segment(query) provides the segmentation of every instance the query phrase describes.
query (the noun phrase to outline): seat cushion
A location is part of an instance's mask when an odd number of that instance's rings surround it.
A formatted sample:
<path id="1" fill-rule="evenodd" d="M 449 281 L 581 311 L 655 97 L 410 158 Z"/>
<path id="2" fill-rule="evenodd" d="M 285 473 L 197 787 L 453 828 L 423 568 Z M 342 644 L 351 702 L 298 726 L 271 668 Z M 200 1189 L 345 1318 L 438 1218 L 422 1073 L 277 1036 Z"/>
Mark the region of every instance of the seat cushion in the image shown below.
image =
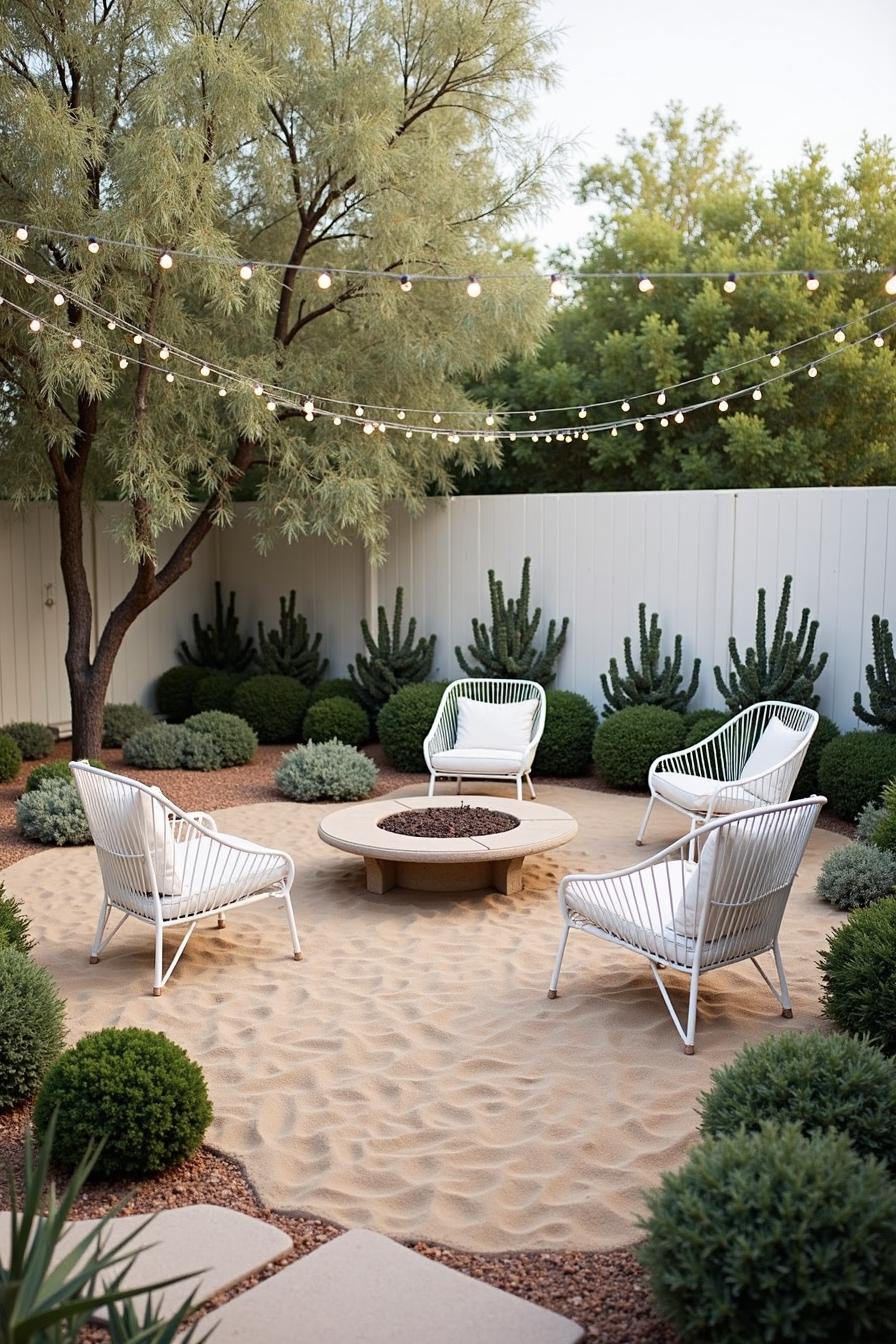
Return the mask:
<path id="1" fill-rule="evenodd" d="M 772 716 L 744 765 L 740 775 L 741 780 L 774 772 L 778 766 L 802 745 L 807 735 L 787 727 L 777 716 Z M 756 791 L 764 802 L 785 801 L 786 779 L 773 774 L 770 779 L 757 781 Z"/>
<path id="2" fill-rule="evenodd" d="M 213 911 L 247 896 L 268 890 L 284 880 L 288 872 L 286 861 L 278 855 L 242 838 L 219 833 L 217 837 L 196 835 L 175 845 L 176 890 L 160 895 L 163 919 L 176 919 L 193 913 Z M 140 912 L 152 917 L 155 911 L 152 895 L 136 895 L 136 906 Z M 242 849 L 236 851 L 218 843 L 218 839 L 238 841 Z"/>
<path id="3" fill-rule="evenodd" d="M 437 773 L 452 775 L 514 775 L 519 773 L 523 767 L 525 753 L 506 750 L 481 748 L 453 749 L 436 753 L 431 758 L 432 769 Z"/>
<path id="4" fill-rule="evenodd" d="M 458 717 L 454 748 L 458 750 L 472 749 L 494 749 L 524 754 L 531 740 L 533 719 L 539 703 L 534 698 L 503 704 L 496 704 L 460 696 L 457 701 Z"/>
<path id="5" fill-rule="evenodd" d="M 690 811 L 705 812 L 710 805 L 714 793 L 724 786 L 725 794 L 713 803 L 714 813 L 723 814 L 763 805 L 764 800 L 736 783 L 730 784 L 700 776 L 661 771 L 653 774 L 653 788 L 659 796 Z"/>

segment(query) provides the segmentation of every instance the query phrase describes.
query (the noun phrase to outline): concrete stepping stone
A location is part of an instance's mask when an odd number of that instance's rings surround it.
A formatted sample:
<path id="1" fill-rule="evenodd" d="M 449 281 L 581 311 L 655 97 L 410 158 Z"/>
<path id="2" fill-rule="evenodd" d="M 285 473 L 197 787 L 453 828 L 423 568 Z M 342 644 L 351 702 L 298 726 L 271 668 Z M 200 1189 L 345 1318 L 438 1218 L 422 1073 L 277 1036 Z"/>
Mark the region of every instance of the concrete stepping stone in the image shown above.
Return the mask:
<path id="1" fill-rule="evenodd" d="M 293 1241 L 282 1231 L 249 1215 L 219 1206 L 198 1205 L 161 1211 L 153 1217 L 143 1214 L 118 1217 L 103 1232 L 103 1245 L 113 1248 L 136 1229 L 142 1229 L 127 1248 L 128 1252 L 142 1250 L 124 1283 L 129 1287 L 152 1283 L 188 1273 L 190 1277 L 153 1293 L 153 1300 L 164 1314 L 172 1314 L 192 1292 L 197 1303 L 225 1290 L 291 1250 Z M 98 1219 L 72 1222 L 61 1239 L 53 1263 L 58 1262 L 74 1243 L 98 1224 Z M 0 1211 L 0 1260 L 9 1256 L 10 1214 Z M 137 1297 L 135 1307 L 141 1315 L 146 1297 Z"/>
<path id="2" fill-rule="evenodd" d="M 373 1231 L 353 1230 L 339 1236 L 208 1315 L 203 1325 L 214 1325 L 213 1344 L 359 1344 L 520 1344 L 578 1344 L 585 1336 L 579 1324 L 431 1260 Z"/>

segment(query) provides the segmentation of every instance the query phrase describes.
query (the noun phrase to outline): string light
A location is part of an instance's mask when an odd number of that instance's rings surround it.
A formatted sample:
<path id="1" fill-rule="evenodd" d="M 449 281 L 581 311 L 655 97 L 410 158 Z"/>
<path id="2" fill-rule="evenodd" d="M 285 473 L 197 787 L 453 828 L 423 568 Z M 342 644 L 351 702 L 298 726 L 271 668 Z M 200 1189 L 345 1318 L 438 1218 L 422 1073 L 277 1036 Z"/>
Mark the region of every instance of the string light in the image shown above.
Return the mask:
<path id="1" fill-rule="evenodd" d="M 363 406 L 358 405 L 355 409 L 355 415 L 359 417 L 363 417 L 365 413 Z"/>
<path id="2" fill-rule="evenodd" d="M 432 417 L 433 424 L 440 424 L 442 418 L 439 413 L 435 413 Z"/>
<path id="3" fill-rule="evenodd" d="M 119 368 L 123 370 L 127 369 L 129 361 L 123 356 L 118 360 Z"/>
<path id="4" fill-rule="evenodd" d="M 399 410 L 396 417 L 400 420 L 405 420 L 405 414 L 404 410 Z"/>
<path id="5" fill-rule="evenodd" d="M 29 236 L 27 227 L 20 225 L 15 229 L 15 238 L 22 243 L 27 242 Z"/>
<path id="6" fill-rule="evenodd" d="M 374 426 L 372 422 L 368 422 L 364 424 L 363 431 L 364 433 L 369 435 L 374 432 Z"/>
<path id="7" fill-rule="evenodd" d="M 719 386 L 721 379 L 718 373 L 714 373 L 711 379 L 711 383 L 715 386 Z"/>
<path id="8" fill-rule="evenodd" d="M 117 325 L 114 320 L 110 320 L 106 323 L 108 331 L 114 331 Z"/>
<path id="9" fill-rule="evenodd" d="M 140 345 L 143 341 L 143 337 L 141 333 L 135 332 L 132 338 L 134 345 Z"/>
<path id="10" fill-rule="evenodd" d="M 807 371 L 808 377 L 812 378 L 816 378 L 818 374 L 818 370 L 816 366 L 812 365 Z"/>
<path id="11" fill-rule="evenodd" d="M 846 335 L 842 327 L 838 327 L 834 333 L 833 339 L 836 343 L 841 344 L 846 340 Z"/>
<path id="12" fill-rule="evenodd" d="M 270 399 L 266 403 L 266 407 L 269 412 L 275 411 L 277 407 L 277 404 L 274 400 Z"/>
<path id="13" fill-rule="evenodd" d="M 62 293 L 58 293 L 54 295 L 53 300 L 54 305 L 58 307 L 64 305 L 66 301 L 65 297 Z"/>
<path id="14" fill-rule="evenodd" d="M 552 273 L 550 277 L 550 294 L 552 298 L 564 298 L 567 294 L 567 288 L 564 279 L 556 273 Z"/>
<path id="15" fill-rule="evenodd" d="M 342 422 L 341 418 L 338 415 L 333 417 L 333 425 L 338 428 Z"/>
<path id="16" fill-rule="evenodd" d="M 682 424 L 685 418 L 683 413 L 679 410 L 675 415 L 674 419 L 677 424 Z"/>
<path id="17" fill-rule="evenodd" d="M 480 296 L 482 291 L 482 287 L 480 281 L 473 275 L 469 275 L 466 287 L 466 292 L 469 298 L 476 298 Z"/>
<path id="18" fill-rule="evenodd" d="M 170 351 L 167 345 L 163 345 L 158 352 L 159 358 L 164 361 L 168 360 L 170 356 Z"/>
<path id="19" fill-rule="evenodd" d="M 332 273 L 328 270 L 324 270 L 318 275 L 317 282 L 318 287 L 323 290 L 327 290 L 332 286 L 333 280 Z"/>
<path id="20" fill-rule="evenodd" d="M 891 296 L 896 295 L 896 270 L 894 270 L 887 279 L 884 284 L 885 293 Z"/>
<path id="21" fill-rule="evenodd" d="M 641 293 L 648 293 L 654 290 L 654 285 L 649 276 L 643 274 L 638 277 L 638 288 Z"/>
<path id="22" fill-rule="evenodd" d="M 264 394 L 264 388 L 260 383 L 256 383 L 253 388 L 253 392 L 255 396 L 260 397 Z"/>
<path id="23" fill-rule="evenodd" d="M 495 421 L 494 415 L 492 413 L 488 413 L 485 418 L 486 425 L 490 426 L 494 425 Z"/>
<path id="24" fill-rule="evenodd" d="M 610 432 L 612 437 L 618 437 L 618 432 L 617 427 L 614 425 Z"/>
<path id="25" fill-rule="evenodd" d="M 578 415 L 581 420 L 587 418 L 587 412 L 583 406 L 579 410 Z"/>
<path id="26" fill-rule="evenodd" d="M 408 275 L 401 275 L 399 282 L 399 286 L 402 292 L 407 293 L 411 293 L 413 286 L 412 281 Z"/>
<path id="27" fill-rule="evenodd" d="M 89 236 L 87 242 L 87 251 L 94 255 L 98 253 L 100 249 L 100 245 L 97 239 L 93 236 Z"/>
<path id="28" fill-rule="evenodd" d="M 727 411 L 729 404 L 727 400 L 723 399 L 718 403 L 718 408 L 719 412 L 723 413 Z"/>
<path id="29" fill-rule="evenodd" d="M 630 403 L 625 399 L 621 404 L 621 409 L 623 413 L 628 413 L 630 410 Z"/>
<path id="30" fill-rule="evenodd" d="M 810 292 L 814 292 L 818 290 L 820 282 L 815 272 L 809 271 L 806 275 L 806 287 Z"/>
<path id="31" fill-rule="evenodd" d="M 752 393 L 752 399 L 757 402 L 762 400 L 762 392 L 760 388 L 756 386 Z"/>
<path id="32" fill-rule="evenodd" d="M 223 386 L 219 386 L 218 393 L 219 397 L 226 397 L 227 393 L 227 388 Z"/>
<path id="33" fill-rule="evenodd" d="M 878 348 L 883 347 L 884 343 L 884 339 L 882 335 L 878 332 L 875 336 L 873 342 L 874 346 Z"/>
<path id="34" fill-rule="evenodd" d="M 35 317 L 29 323 L 30 330 L 35 333 L 40 332 L 42 325 L 41 320 Z"/>
<path id="35" fill-rule="evenodd" d="M 166 270 L 170 270 L 174 264 L 174 259 L 170 252 L 164 250 L 159 257 L 158 263 L 161 269 Z"/>
<path id="36" fill-rule="evenodd" d="M 537 420 L 537 416 L 535 412 L 529 412 L 528 418 L 530 422 L 534 422 Z"/>
<path id="37" fill-rule="evenodd" d="M 666 395 L 665 391 L 660 391 L 656 398 L 657 405 L 661 406 L 665 405 L 666 401 Z"/>
<path id="38" fill-rule="evenodd" d="M 311 417 L 314 413 L 314 402 L 309 398 L 304 401 L 302 408 L 306 417 Z"/>
<path id="39" fill-rule="evenodd" d="M 669 421 L 667 417 L 663 416 L 660 421 L 660 424 L 663 428 L 668 427 Z"/>
<path id="40" fill-rule="evenodd" d="M 30 272 L 25 274 L 25 283 L 32 286 L 35 282 L 35 276 Z"/>
<path id="41" fill-rule="evenodd" d="M 83 343 L 80 337 L 77 336 L 72 339 L 71 344 L 73 349 L 80 349 Z"/>
<path id="42" fill-rule="evenodd" d="M 209 377 L 211 371 L 209 366 L 207 364 L 203 364 L 200 369 L 201 376 L 206 378 Z"/>
<path id="43" fill-rule="evenodd" d="M 732 294 L 736 291 L 737 285 L 736 275 L 734 273 L 730 273 L 722 286 L 725 293 Z"/>
<path id="44" fill-rule="evenodd" d="M 252 263 L 244 262 L 240 265 L 238 273 L 240 278 L 245 281 L 249 281 L 254 277 L 255 269 Z"/>
<path id="45" fill-rule="evenodd" d="M 175 380 L 175 376 L 172 371 L 168 371 L 165 376 L 167 382 L 172 384 Z"/>
<path id="46" fill-rule="evenodd" d="M 780 355 L 777 351 L 771 355 L 770 362 L 771 367 L 775 368 L 779 367 L 781 362 Z"/>
<path id="47" fill-rule="evenodd" d="M 637 432 L 642 432 L 644 429 L 644 423 L 640 420 L 635 421 L 635 428 Z"/>

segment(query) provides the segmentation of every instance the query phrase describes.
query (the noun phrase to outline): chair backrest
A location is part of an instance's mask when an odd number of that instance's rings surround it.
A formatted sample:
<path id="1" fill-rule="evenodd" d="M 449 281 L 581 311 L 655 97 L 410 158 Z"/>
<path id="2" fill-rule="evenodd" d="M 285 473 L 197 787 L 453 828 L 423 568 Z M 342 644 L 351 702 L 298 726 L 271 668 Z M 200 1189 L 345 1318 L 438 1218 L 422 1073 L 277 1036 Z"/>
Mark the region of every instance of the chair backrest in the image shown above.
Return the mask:
<path id="1" fill-rule="evenodd" d="M 111 898 L 127 904 L 128 894 L 171 893 L 177 884 L 175 858 L 175 835 L 169 820 L 169 811 L 179 812 L 160 791 L 124 776 L 90 766 L 86 761 L 71 763 L 71 769 L 93 838 L 107 893 Z"/>
<path id="2" fill-rule="evenodd" d="M 819 718 L 816 710 L 780 701 L 764 701 L 751 706 L 735 715 L 729 722 L 698 744 L 695 750 L 699 752 L 701 772 L 708 778 L 731 781 L 741 779 L 750 756 L 772 719 L 776 719 L 786 728 L 801 735 L 786 752 L 771 775 L 762 782 L 761 801 L 772 803 L 787 801 L 794 785 Z"/>
<path id="3" fill-rule="evenodd" d="M 447 750 L 454 746 L 457 734 L 458 700 L 461 696 L 491 704 L 502 705 L 533 699 L 537 701 L 532 723 L 531 740 L 537 743 L 543 733 L 546 709 L 545 693 L 543 687 L 534 681 L 496 678 L 463 678 L 450 683 L 444 692 L 428 740 L 431 751 Z"/>
<path id="4" fill-rule="evenodd" d="M 749 955 L 749 947 L 762 948 L 769 946 L 777 936 L 787 899 L 810 835 L 825 799 L 815 796 L 759 809 L 744 810 L 711 822 L 694 833 L 700 848 L 695 891 L 697 902 L 697 938 L 707 944 L 726 939 L 729 952 L 735 939 L 742 955 Z"/>

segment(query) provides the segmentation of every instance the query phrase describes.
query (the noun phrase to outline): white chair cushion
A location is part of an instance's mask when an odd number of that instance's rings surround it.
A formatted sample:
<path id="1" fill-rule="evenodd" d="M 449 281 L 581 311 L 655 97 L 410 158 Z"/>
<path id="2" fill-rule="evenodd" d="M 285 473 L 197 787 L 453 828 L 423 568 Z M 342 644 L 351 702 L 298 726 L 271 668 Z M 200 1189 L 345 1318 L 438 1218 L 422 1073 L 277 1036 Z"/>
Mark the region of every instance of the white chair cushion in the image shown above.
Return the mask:
<path id="1" fill-rule="evenodd" d="M 503 704 L 495 704 L 458 696 L 458 720 L 454 747 L 458 750 L 470 748 L 479 749 L 487 748 L 524 754 L 531 740 L 533 719 L 539 703 L 535 698 Z"/>
<path id="2" fill-rule="evenodd" d="M 450 775 L 516 775 L 523 769 L 525 753 L 506 750 L 481 748 L 471 748 L 461 749 L 455 748 L 450 750 L 435 753 L 431 758 L 431 765 L 434 772 Z"/>
<path id="3" fill-rule="evenodd" d="M 773 716 L 770 720 L 745 763 L 740 775 L 742 780 L 772 772 L 804 742 L 805 734 L 787 727 L 777 716 Z M 783 801 L 786 782 L 783 778 L 774 778 L 759 783 L 759 790 L 765 802 Z"/>
<path id="4" fill-rule="evenodd" d="M 663 798 L 693 812 L 706 812 L 712 802 L 714 814 L 725 814 L 762 805 L 763 800 L 746 788 L 705 777 L 673 772 L 660 771 L 653 775 L 653 786 L 656 793 Z M 713 803 L 713 793 L 724 787 L 725 794 Z"/>
<path id="5" fill-rule="evenodd" d="M 176 844 L 173 831 L 167 817 L 167 801 L 158 786 L 151 786 L 149 794 L 139 790 L 134 805 L 142 827 L 146 859 L 151 861 L 159 891 L 178 896 L 181 890 L 180 877 L 175 860 Z M 148 863 L 146 869 L 147 886 L 152 886 Z"/>
<path id="6" fill-rule="evenodd" d="M 174 862 L 176 872 L 175 889 L 160 896 L 163 919 L 176 919 L 189 914 L 213 911 L 245 897 L 270 889 L 286 877 L 288 869 L 284 858 L 242 838 L 219 833 L 217 837 L 196 835 L 175 845 Z M 133 897 L 138 912 L 154 917 L 154 903 L 150 894 Z M 237 840 L 242 849 L 237 850 L 218 844 L 218 840 Z"/>
<path id="7" fill-rule="evenodd" d="M 751 888 L 761 884 L 768 866 L 767 861 L 775 841 L 764 816 L 756 816 L 724 828 L 726 874 L 741 870 L 749 875 Z M 686 881 L 683 894 L 673 913 L 672 925 L 676 932 L 688 938 L 696 938 L 703 905 L 710 897 L 718 854 L 719 830 L 715 830 L 706 838 L 697 866 Z M 707 924 L 706 939 L 711 942 L 720 927 L 729 923 L 729 908 L 713 904 Z M 747 932 L 765 917 L 765 902 L 757 901 L 754 909 L 745 908 L 737 916 L 738 923 L 744 922 L 738 934 Z M 714 892 L 714 901 L 725 900 L 725 893 Z M 749 897 L 762 895 L 761 890 L 749 891 Z M 740 891 L 739 900 L 744 901 L 746 892 Z"/>

